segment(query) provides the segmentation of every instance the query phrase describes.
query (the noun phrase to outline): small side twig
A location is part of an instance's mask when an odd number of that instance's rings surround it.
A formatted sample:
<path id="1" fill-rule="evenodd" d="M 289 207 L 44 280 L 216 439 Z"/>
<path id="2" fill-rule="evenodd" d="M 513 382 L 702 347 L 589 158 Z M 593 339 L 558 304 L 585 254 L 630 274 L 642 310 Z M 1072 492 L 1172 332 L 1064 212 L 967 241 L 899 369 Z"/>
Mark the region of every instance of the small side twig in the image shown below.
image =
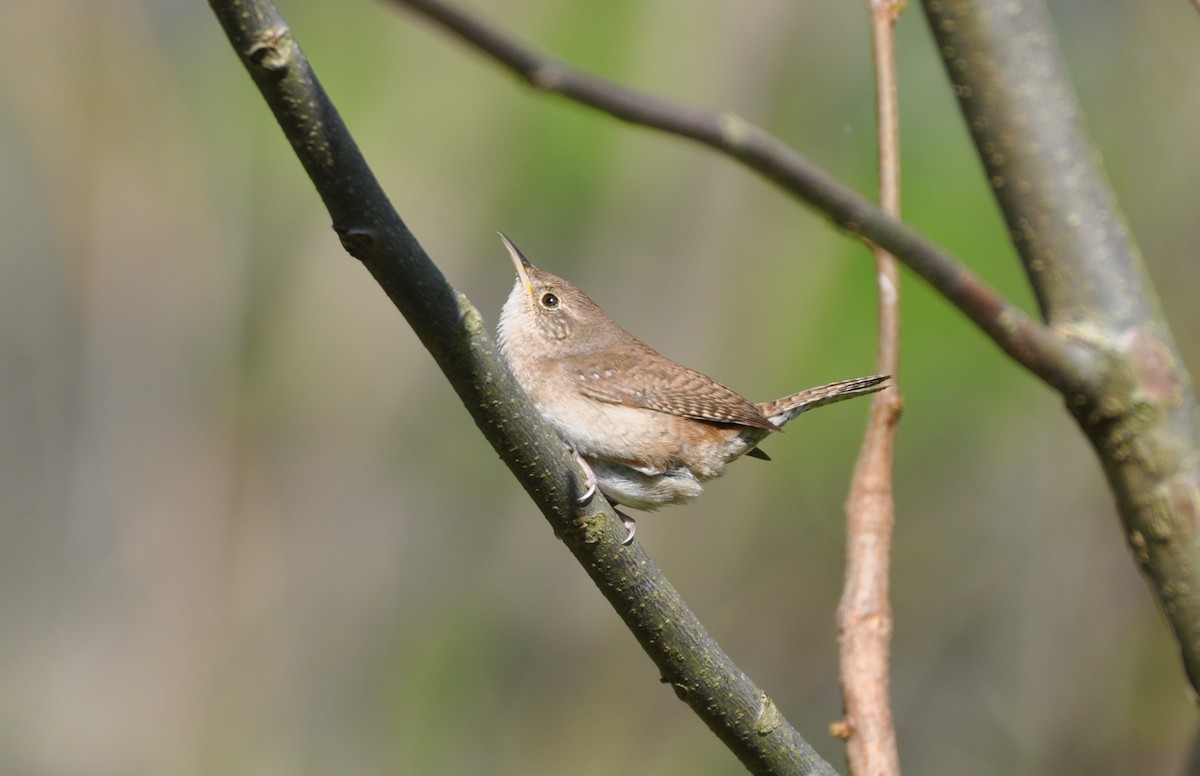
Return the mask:
<path id="1" fill-rule="evenodd" d="M 888 250 L 973 321 L 1009 356 L 1052 385 L 1064 390 L 1086 383 L 1091 376 L 1093 357 L 1088 349 L 1027 316 L 956 259 L 909 226 L 891 216 L 766 131 L 731 112 L 709 110 L 656 97 L 589 74 L 536 51 L 486 23 L 437 0 L 389 0 L 395 4 L 420 14 L 543 92 L 555 94 L 596 109 L 622 120 L 698 142 L 730 157 L 780 186 L 784 191 L 824 213 L 844 229 Z"/>
<path id="2" fill-rule="evenodd" d="M 838 727 L 845 740 L 851 773 L 874 776 L 897 776 L 900 772 L 897 745 L 889 694 L 889 656 L 893 624 L 889 590 L 890 551 L 895 518 L 892 477 L 895 435 L 903 404 L 899 389 L 900 303 L 897 260 L 883 248 L 873 244 L 877 273 L 878 343 L 876 372 L 892 375 L 891 385 L 873 399 L 868 426 L 853 474 L 847 505 L 847 561 L 845 585 L 838 609 L 839 663 L 846 719 Z M 902 0 L 868 0 L 871 12 L 873 49 L 876 83 L 881 207 L 889 216 L 900 218 L 899 120 L 894 48 L 894 25 L 902 9 Z"/>

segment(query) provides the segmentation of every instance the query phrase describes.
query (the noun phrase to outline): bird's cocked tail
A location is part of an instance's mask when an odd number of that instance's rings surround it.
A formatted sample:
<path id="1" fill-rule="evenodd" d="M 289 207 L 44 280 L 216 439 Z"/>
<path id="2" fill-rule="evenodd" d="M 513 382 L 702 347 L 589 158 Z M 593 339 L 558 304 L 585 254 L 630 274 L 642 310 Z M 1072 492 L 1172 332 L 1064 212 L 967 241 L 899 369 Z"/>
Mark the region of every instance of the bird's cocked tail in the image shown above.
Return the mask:
<path id="1" fill-rule="evenodd" d="M 873 393 L 885 388 L 890 375 L 877 375 L 845 380 L 807 389 L 782 398 L 757 404 L 758 409 L 777 427 L 781 427 L 807 410 L 862 395 Z"/>

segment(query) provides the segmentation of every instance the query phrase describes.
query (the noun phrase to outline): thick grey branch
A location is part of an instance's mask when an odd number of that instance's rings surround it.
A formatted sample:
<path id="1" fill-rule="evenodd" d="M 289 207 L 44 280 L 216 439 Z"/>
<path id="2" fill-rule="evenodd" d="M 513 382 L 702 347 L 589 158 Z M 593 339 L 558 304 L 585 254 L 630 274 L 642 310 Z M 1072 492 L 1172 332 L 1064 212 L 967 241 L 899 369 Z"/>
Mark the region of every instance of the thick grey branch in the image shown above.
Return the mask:
<path id="1" fill-rule="evenodd" d="M 563 96 L 626 121 L 696 141 L 731 157 L 779 185 L 785 191 L 828 215 L 836 224 L 888 250 L 945 297 L 1018 362 L 1054 386 L 1071 386 L 1087 379 L 1090 361 L 1088 350 L 1056 334 L 1015 307 L 961 263 L 906 224 L 894 218 L 764 130 L 734 114 L 685 105 L 648 95 L 588 74 L 537 52 L 494 28 L 436 0 L 390 0 L 421 14 L 521 77 L 535 89 Z"/>
<path id="2" fill-rule="evenodd" d="M 1044 314 L 1056 330 L 1090 346 L 1104 357 L 1094 379 L 1065 394 L 1070 409 L 1096 449 L 1116 498 L 1129 543 L 1153 587 L 1174 630 L 1192 688 L 1200 688 L 1200 419 L 1193 389 L 1138 252 L 1123 221 L 1080 116 L 1081 112 L 1060 54 L 1047 9 L 1040 0 L 925 0 L 924 7 L 965 117 Z"/>
<path id="3" fill-rule="evenodd" d="M 275 115 L 324 202 L 346 250 L 364 263 L 428 348 L 480 428 L 662 672 L 662 676 L 752 772 L 764 774 L 830 774 L 835 773 L 784 719 L 777 708 L 724 654 L 641 547 L 621 547 L 625 529 L 600 498 L 589 508 L 579 508 L 574 500 L 580 474 L 564 446 L 542 422 L 503 363 L 477 312 L 444 278 L 389 203 L 278 11 L 267 1 L 210 0 L 211 5 L 230 40 Z"/>

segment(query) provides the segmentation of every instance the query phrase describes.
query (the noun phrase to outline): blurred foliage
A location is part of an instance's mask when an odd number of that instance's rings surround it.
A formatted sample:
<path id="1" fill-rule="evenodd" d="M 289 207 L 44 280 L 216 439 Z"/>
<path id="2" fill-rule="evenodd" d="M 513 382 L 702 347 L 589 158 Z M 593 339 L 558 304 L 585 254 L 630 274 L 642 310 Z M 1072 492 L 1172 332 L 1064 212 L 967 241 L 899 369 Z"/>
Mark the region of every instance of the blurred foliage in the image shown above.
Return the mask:
<path id="1" fill-rule="evenodd" d="M 64 1 L 0 4 L 0 686 L 0 772 L 33 774 L 740 773 L 740 766 L 671 693 L 470 423 L 428 356 L 364 271 L 343 253 L 314 192 L 205 6 L 196 2 Z M 656 347 L 760 400 L 872 369 L 874 316 L 869 252 L 754 176 L 707 152 L 533 93 L 422 24 L 380 5 L 293 1 L 281 8 L 398 209 L 449 277 L 493 320 L 513 278 L 494 230 L 505 229 L 535 261 L 576 281 L 617 319 Z M 1130 560 L 1096 463 L 1054 395 L 1010 363 L 950 308 L 909 277 L 904 287 L 904 417 L 899 444 L 894 695 L 903 764 L 913 774 L 1175 773 L 1195 724 L 1172 642 Z M 840 714 L 833 641 L 842 562 L 842 502 L 867 407 L 853 402 L 814 414 L 769 445 L 774 463 L 739 463 L 696 504 L 642 519 L 639 535 L 720 642 L 828 759 L 842 763 L 841 745 L 824 732 Z M 512 0 L 471 6 L 563 58 L 649 91 L 735 111 L 768 127 L 862 191 L 873 191 L 873 107 L 865 3 L 562 3 Z M 1196 198 L 1200 89 L 1195 10 L 1187 4 L 1067 0 L 1052 4 L 1090 122 L 1193 374 L 1200 363 Z M 899 23 L 906 216 L 1029 310 L 1033 307 L 915 6 Z"/>

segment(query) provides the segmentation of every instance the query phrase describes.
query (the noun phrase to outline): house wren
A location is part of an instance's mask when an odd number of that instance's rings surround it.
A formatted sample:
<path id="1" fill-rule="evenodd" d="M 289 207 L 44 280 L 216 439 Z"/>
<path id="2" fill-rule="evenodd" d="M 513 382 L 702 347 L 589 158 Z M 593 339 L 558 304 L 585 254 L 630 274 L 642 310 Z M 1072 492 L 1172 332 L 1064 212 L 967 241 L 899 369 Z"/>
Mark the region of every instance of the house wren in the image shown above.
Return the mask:
<path id="1" fill-rule="evenodd" d="M 711 378 L 671 361 L 624 330 L 573 284 L 532 265 L 505 235 L 499 234 L 517 271 L 517 280 L 501 312 L 498 333 L 502 351 L 514 375 L 538 409 L 581 462 L 589 484 L 584 502 L 597 486 L 611 502 L 647 511 L 690 501 L 700 494 L 704 483 L 722 474 L 727 463 L 743 455 L 767 459 L 756 445 L 807 409 L 883 389 L 887 376 L 864 377 L 812 388 L 772 401 L 755 404 Z M 626 543 L 633 538 L 633 520 L 622 514 L 630 533 Z"/>

